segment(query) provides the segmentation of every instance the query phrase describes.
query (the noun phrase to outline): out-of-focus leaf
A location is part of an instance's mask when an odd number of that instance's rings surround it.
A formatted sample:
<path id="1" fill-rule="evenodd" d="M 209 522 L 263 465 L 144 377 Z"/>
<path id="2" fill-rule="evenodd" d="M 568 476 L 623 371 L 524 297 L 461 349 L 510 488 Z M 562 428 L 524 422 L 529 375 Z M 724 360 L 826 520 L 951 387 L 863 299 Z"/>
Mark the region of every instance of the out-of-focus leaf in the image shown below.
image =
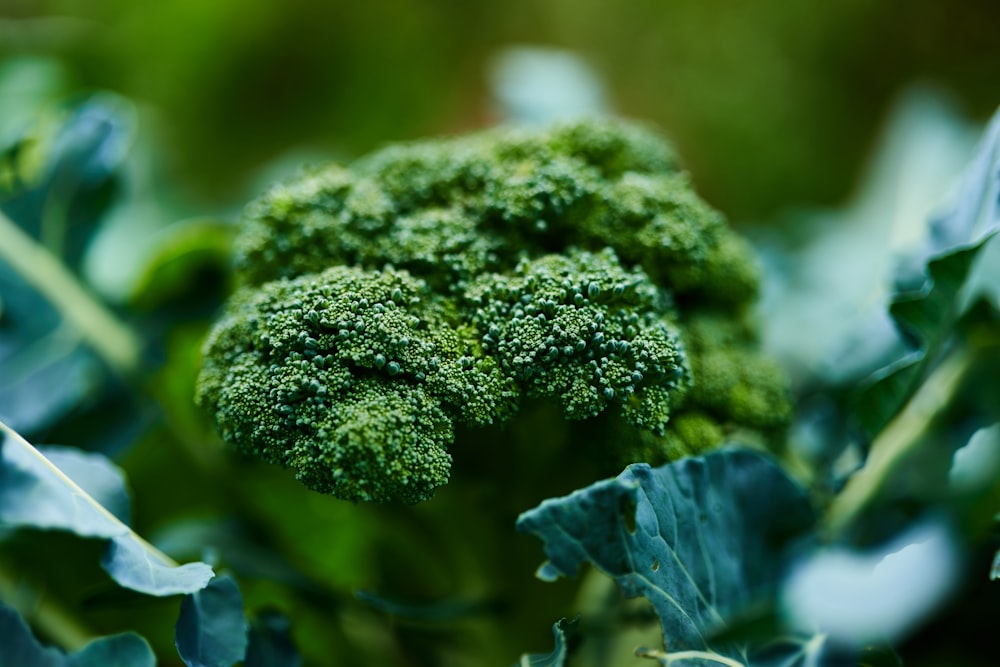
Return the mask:
<path id="1" fill-rule="evenodd" d="M 293 643 L 289 619 L 283 614 L 273 611 L 266 611 L 259 614 L 251 621 L 244 667 L 301 667 L 302 659 Z"/>
<path id="2" fill-rule="evenodd" d="M 713 652 L 746 661 L 749 648 L 732 644 L 710 646 L 710 637 L 720 631 L 729 619 L 772 596 L 785 563 L 782 551 L 787 541 L 812 527 L 814 516 L 804 491 L 788 478 L 774 462 L 757 452 L 729 448 L 703 457 L 686 459 L 655 469 L 643 464 L 631 465 L 615 479 L 599 482 L 565 497 L 548 500 L 518 517 L 518 531 L 535 533 L 543 539 L 548 560 L 537 573 L 545 581 L 572 574 L 587 560 L 614 578 L 627 597 L 642 595 L 649 599 L 660 618 L 665 644 L 670 651 Z"/>
<path id="3" fill-rule="evenodd" d="M 232 571 L 238 575 L 281 582 L 291 587 L 317 595 L 321 594 L 320 585 L 300 572 L 284 558 L 259 542 L 243 524 L 230 518 L 222 519 L 196 519 L 192 518 L 175 522 L 151 535 L 151 541 L 159 548 L 177 558 L 200 559 L 209 550 Z"/>
<path id="4" fill-rule="evenodd" d="M 94 639 L 75 654 L 65 655 L 55 648 L 42 646 L 33 635 L 25 622 L 16 611 L 0 603 L 0 667 L 156 667 L 156 658 L 146 640 L 132 632 Z"/>
<path id="5" fill-rule="evenodd" d="M 156 658 L 145 639 L 134 633 L 124 633 L 94 640 L 78 652 L 69 656 L 66 663 L 66 667 L 156 667 Z"/>
<path id="6" fill-rule="evenodd" d="M 877 641 L 895 642 L 901 639 L 940 605 L 959 583 L 962 566 L 961 553 L 949 527 L 941 522 L 928 522 L 914 527 L 892 543 L 874 552 L 864 553 L 838 548 L 818 551 L 793 569 L 781 590 L 788 627 L 822 632 L 839 645 L 861 647 Z"/>
<path id="7" fill-rule="evenodd" d="M 132 107 L 123 100 L 110 95 L 96 95 L 63 114 L 62 122 L 54 128 L 32 128 L 46 136 L 27 135 L 23 140 L 39 147 L 43 158 L 37 174 L 22 175 L 0 193 L 0 210 L 5 216 L 0 231 L 0 247 L 13 248 L 18 243 L 36 243 L 72 271 L 78 266 L 109 205 L 117 174 L 131 140 L 134 124 Z M 9 256 L 0 263 L 0 297 L 5 303 L 0 318 L 0 416 L 20 431 L 38 435 L 81 406 L 98 402 L 107 389 L 111 376 L 85 344 L 80 332 L 47 298 L 38 281 L 26 278 L 27 271 Z M 28 266 L 40 266 L 39 262 L 31 261 Z"/>
<path id="8" fill-rule="evenodd" d="M 116 175 L 131 144 L 134 131 L 134 109 L 127 101 L 106 93 L 93 96 L 72 109 L 45 146 L 45 162 L 40 177 L 0 199 L 0 208 L 28 234 L 38 240 L 71 268 L 77 268 L 86 248 L 109 205 Z"/>
<path id="9" fill-rule="evenodd" d="M 131 521 L 130 501 L 123 472 L 106 457 L 100 454 L 87 452 L 71 447 L 49 445 L 36 448 L 39 452 L 76 483 L 102 506 L 128 526 Z"/>
<path id="10" fill-rule="evenodd" d="M 129 528 L 72 481 L 38 451 L 0 424 L 0 522 L 17 526 L 70 531 L 82 537 L 112 538 L 129 534 Z M 105 462 L 106 467 L 112 466 L 111 462 Z"/>
<path id="11" fill-rule="evenodd" d="M 749 659 L 729 660 L 723 656 L 708 652 L 686 651 L 669 651 L 650 650 L 643 647 L 636 650 L 636 655 L 657 660 L 662 667 L 670 667 L 677 664 L 692 665 L 699 667 L 714 667 L 718 665 L 732 665 L 740 667 L 842 667 L 856 664 L 852 655 L 839 655 L 831 649 L 824 635 L 816 635 L 810 638 L 795 638 L 783 637 L 776 641 L 770 642 L 763 649 L 756 651 Z"/>
<path id="12" fill-rule="evenodd" d="M 204 310 L 217 308 L 225 290 L 234 231 L 233 225 L 214 219 L 193 219 L 172 224 L 158 233 L 156 241 L 151 243 L 152 250 L 133 286 L 130 302 L 139 309 L 161 308 L 168 304 L 183 305 L 186 313 L 197 312 L 199 306 Z"/>
<path id="13" fill-rule="evenodd" d="M 0 118 L 0 160 L 9 159 L 11 164 L 0 163 L 0 192 L 14 175 L 5 173 L 5 168 L 31 173 L 31 164 L 24 164 L 18 144 L 22 141 L 26 129 L 38 123 L 40 117 L 50 110 L 66 85 L 65 73 L 60 63 L 54 59 L 35 57 L 13 57 L 0 62 L 0 109 L 4 110 Z"/>
<path id="14" fill-rule="evenodd" d="M 159 552 L 154 550 L 143 540 L 133 533 L 112 538 L 106 547 L 100 564 L 119 585 L 144 594 L 156 596 L 167 596 L 181 594 L 188 594 L 201 590 L 213 577 L 212 568 L 206 563 L 194 562 L 181 565 L 165 560 Z"/>
<path id="15" fill-rule="evenodd" d="M 553 633 L 555 641 L 555 646 L 552 652 L 544 654 L 523 654 L 515 667 L 563 667 L 566 663 L 573 640 L 578 631 L 579 618 L 570 620 L 564 618 L 553 625 Z"/>
<path id="16" fill-rule="evenodd" d="M 106 372 L 92 353 L 83 346 L 79 335 L 69 327 L 63 326 L 56 311 L 4 263 L 0 260 L 0 295 L 3 299 L 3 311 L 0 315 L 0 418 L 21 432 L 30 433 L 40 432 L 71 411 L 88 396 L 99 390 L 107 378 Z"/>
<path id="17" fill-rule="evenodd" d="M 493 94 L 500 107 L 504 120 L 511 123 L 546 123 L 569 118 L 607 113 L 609 106 L 601 80 L 582 58 L 572 51 L 519 46 L 502 50 L 494 59 L 490 73 Z"/>
<path id="18" fill-rule="evenodd" d="M 926 247 L 901 272 L 897 280 L 901 287 L 889 310 L 900 330 L 916 348 L 878 372 L 857 399 L 857 415 L 861 425 L 870 434 L 878 433 L 897 413 L 916 390 L 937 353 L 954 331 L 964 307 L 962 296 L 970 276 L 970 271 L 981 250 L 1000 227 L 1000 112 L 991 123 L 948 208 L 931 221 L 931 235 Z"/>
<path id="19" fill-rule="evenodd" d="M 988 427 L 977 430 L 965 445 L 955 451 L 948 477 L 948 482 L 951 489 L 957 492 L 973 492 L 993 484 L 1000 473 L 1000 424 L 994 424 Z"/>
<path id="20" fill-rule="evenodd" d="M 229 667 L 246 657 L 248 641 L 248 626 L 243 610 L 243 600 L 236 582 L 229 576 L 223 575 L 213 579 L 206 587 L 185 597 L 181 606 L 181 612 L 176 625 L 175 642 L 179 653 L 187 667 Z"/>
<path id="21" fill-rule="evenodd" d="M 764 268 L 759 320 L 766 349 L 788 369 L 796 383 L 834 385 L 852 384 L 898 356 L 901 343 L 886 309 L 892 291 L 893 269 L 900 256 L 914 251 L 927 233 L 926 217 L 947 193 L 949 184 L 965 165 L 978 133 L 941 94 L 915 88 L 903 95 L 893 109 L 859 188 L 849 202 L 836 210 L 807 210 L 790 213 L 779 228 L 769 224 L 752 231 Z"/>
<path id="22" fill-rule="evenodd" d="M 44 647 L 35 639 L 27 625 L 16 611 L 0 603 L 0 636 L 3 640 L 0 644 L 0 667 L 17 667 L 30 665 L 34 667 L 61 667 L 65 662 L 65 658 L 57 649 Z"/>
<path id="23" fill-rule="evenodd" d="M 63 530 L 82 536 L 109 539 L 101 564 L 119 585 L 147 594 L 160 596 L 191 593 L 204 587 L 212 577 L 212 569 L 204 563 L 191 563 L 179 566 L 151 546 L 14 431 L 0 421 L 0 523 L 21 527 Z M 120 504 L 124 489 L 120 488 L 113 495 Z M 110 467 L 110 462 L 98 465 Z M 107 469 L 100 476 L 108 476 Z"/>

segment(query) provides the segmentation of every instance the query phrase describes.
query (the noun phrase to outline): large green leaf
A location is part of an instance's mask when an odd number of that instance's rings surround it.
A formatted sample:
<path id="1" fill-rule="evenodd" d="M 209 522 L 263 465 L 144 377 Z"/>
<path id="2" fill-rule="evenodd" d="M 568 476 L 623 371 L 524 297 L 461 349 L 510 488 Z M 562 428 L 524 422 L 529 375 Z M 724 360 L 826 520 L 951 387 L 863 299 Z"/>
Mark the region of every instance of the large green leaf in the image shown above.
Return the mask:
<path id="1" fill-rule="evenodd" d="M 0 603 L 0 655 L 0 667 L 155 667 L 156 659 L 145 639 L 133 633 L 124 633 L 93 640 L 76 653 L 65 655 L 55 648 L 43 646 L 33 635 L 25 622 L 16 611 Z"/>
<path id="2" fill-rule="evenodd" d="M 117 518 L 129 526 L 131 514 L 130 500 L 123 471 L 102 454 L 88 452 L 72 447 L 50 445 L 36 447 L 41 454 L 76 483 L 102 506 L 110 511 Z"/>
<path id="3" fill-rule="evenodd" d="M 991 123 L 948 208 L 931 221 L 931 233 L 926 247 L 901 270 L 897 280 L 900 286 L 890 308 L 890 312 L 902 334 L 909 340 L 913 349 L 877 373 L 858 397 L 856 413 L 862 427 L 870 434 L 876 434 L 894 417 L 919 386 L 929 367 L 935 362 L 938 353 L 953 333 L 968 301 L 963 292 L 967 289 L 972 268 L 986 245 L 1000 228 L 1000 111 Z"/>
<path id="4" fill-rule="evenodd" d="M 518 531 L 536 533 L 543 541 L 548 560 L 537 573 L 545 581 L 572 575 L 587 561 L 614 578 L 627 597 L 644 596 L 651 602 L 662 624 L 664 642 L 670 653 L 689 651 L 719 655 L 746 663 L 751 647 L 728 641 L 715 645 L 712 638 L 724 629 L 728 621 L 771 599 L 786 562 L 783 552 L 789 540 L 810 530 L 815 518 L 804 492 L 768 457 L 750 450 L 727 449 L 697 458 L 689 458 L 655 469 L 643 463 L 630 466 L 615 479 L 599 482 L 563 498 L 550 499 L 518 518 Z"/>
<path id="5" fill-rule="evenodd" d="M 41 242 L 73 269 L 77 268 L 87 246 L 97 229 L 97 224 L 108 209 L 121 166 L 132 142 L 135 112 L 130 103 L 121 98 L 106 93 L 96 95 L 68 110 L 52 136 L 32 136 L 32 140 L 44 146 L 44 163 L 39 174 L 24 178 L 9 192 L 0 192 L 0 208 L 28 234 Z"/>
<path id="6" fill-rule="evenodd" d="M 66 667 L 156 667 L 156 658 L 146 640 L 134 633 L 129 632 L 100 638 L 91 642 L 78 652 L 68 656 Z"/>
<path id="7" fill-rule="evenodd" d="M 115 328 L 102 326 L 92 308 L 83 310 L 94 300 L 81 289 L 84 282 L 76 273 L 112 202 L 124 156 L 132 140 L 134 111 L 127 102 L 111 95 L 96 95 L 63 112 L 53 131 L 41 122 L 41 127 L 27 128 L 21 142 L 39 147 L 41 165 L 30 173 L 15 172 L 12 182 L 0 188 L 0 351 L 0 418 L 28 435 L 45 432 L 66 416 L 106 401 L 112 406 L 130 406 L 99 357 L 132 360 L 137 344 L 131 341 L 101 344 L 104 335 L 87 335 L 79 325 L 83 319 L 89 327 L 103 328 L 116 339 Z"/>
<path id="8" fill-rule="evenodd" d="M 224 575 L 214 578 L 205 588 L 184 597 L 181 607 L 181 612 L 176 625 L 175 642 L 179 653 L 187 667 L 230 667 L 245 657 L 248 639 L 248 625 L 244 614 L 242 596 L 236 583 L 231 577 Z"/>
<path id="9" fill-rule="evenodd" d="M 196 592 L 204 587 L 213 576 L 211 568 L 205 563 L 190 563 L 179 566 L 144 540 L 35 448 L 0 421 L 0 523 L 12 526 L 69 531 L 82 537 L 102 538 L 108 541 L 102 565 L 111 577 L 122 586 L 150 595 L 163 596 Z M 106 468 L 114 468 L 110 462 L 96 463 L 99 455 L 91 455 L 90 464 L 106 469 L 99 475 L 104 479 L 113 474 Z M 120 488 L 101 492 L 119 500 L 125 492 Z"/>

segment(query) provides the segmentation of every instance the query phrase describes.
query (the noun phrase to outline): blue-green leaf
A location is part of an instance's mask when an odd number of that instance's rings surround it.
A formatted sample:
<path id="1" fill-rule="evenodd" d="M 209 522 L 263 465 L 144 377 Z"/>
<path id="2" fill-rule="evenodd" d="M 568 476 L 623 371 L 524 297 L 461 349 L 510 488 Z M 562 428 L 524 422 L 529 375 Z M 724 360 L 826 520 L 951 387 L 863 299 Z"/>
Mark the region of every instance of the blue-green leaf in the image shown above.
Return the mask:
<path id="1" fill-rule="evenodd" d="M 214 578 L 205 588 L 185 597 L 181 606 L 181 612 L 176 625 L 175 644 L 182 659 L 188 667 L 230 667 L 237 662 L 243 660 L 247 652 L 248 626 L 244 613 L 242 596 L 236 583 L 231 577 L 225 575 Z"/>
<path id="2" fill-rule="evenodd" d="M 47 146 L 43 168 L 39 177 L 4 195 L 0 202 L 0 208 L 26 232 L 48 247 L 71 268 L 77 268 L 87 246 L 97 229 L 97 224 L 109 207 L 111 199 L 108 195 L 132 141 L 135 125 L 135 110 L 129 102 L 112 94 L 103 93 L 92 96 L 71 109 L 52 137 L 33 137 Z"/>
<path id="3" fill-rule="evenodd" d="M 213 570 L 209 565 L 201 562 L 195 562 L 179 565 L 163 558 L 159 552 L 150 548 L 146 542 L 133 533 L 112 538 L 108 543 L 102 556 L 101 565 L 118 584 L 129 589 L 153 596 L 166 596 L 192 593 L 205 587 L 213 577 Z"/>
<path id="4" fill-rule="evenodd" d="M 179 566 L 144 540 L 36 449 L 6 425 L 0 422 L 0 523 L 16 527 L 65 530 L 82 537 L 103 538 L 109 540 L 101 564 L 115 581 L 125 587 L 146 594 L 160 596 L 191 593 L 204 587 L 213 576 L 211 568 L 203 563 L 191 563 Z M 93 487 L 105 485 L 101 492 L 119 506 L 128 502 L 123 480 L 111 481 L 113 464 L 94 453 L 88 457 L 87 483 Z M 81 468 L 79 462 L 71 465 Z"/>
<path id="5" fill-rule="evenodd" d="M 34 636 L 28 626 L 16 611 L 0 603 L 0 667 L 155 667 L 156 659 L 148 643 L 140 636 L 131 632 L 95 639 L 78 651 L 67 656 L 55 648 L 43 646 Z"/>
<path id="6" fill-rule="evenodd" d="M 278 612 L 266 611 L 257 615 L 251 623 L 246 658 L 243 667 L 301 667 L 303 661 L 292 641 L 289 618 Z"/>
<path id="7" fill-rule="evenodd" d="M 931 237 L 927 246 L 897 277 L 899 289 L 889 310 L 900 330 L 912 345 L 913 349 L 875 374 L 870 384 L 859 394 L 856 411 L 860 424 L 870 434 L 878 433 L 898 412 L 919 386 L 927 369 L 936 360 L 936 354 L 952 334 L 968 300 L 962 296 L 969 285 L 971 271 L 982 250 L 1000 228 L 1000 112 L 998 112 L 987 131 L 953 198 L 951 206 L 931 222 Z"/>
<path id="8" fill-rule="evenodd" d="M 156 659 L 149 645 L 144 638 L 134 633 L 129 632 L 100 638 L 91 642 L 78 652 L 69 656 L 65 667 L 156 667 Z"/>
<path id="9" fill-rule="evenodd" d="M 36 447 L 39 452 L 76 483 L 95 500 L 125 524 L 130 524 L 131 513 L 129 496 L 127 491 L 124 473 L 106 457 L 100 453 L 86 452 L 74 447 L 49 445 Z"/>
<path id="10" fill-rule="evenodd" d="M 564 667 L 570 651 L 570 644 L 574 635 L 578 632 L 579 619 L 568 620 L 564 618 L 553 625 L 552 629 L 555 641 L 555 646 L 552 652 L 544 654 L 523 654 L 515 667 Z"/>
<path id="11" fill-rule="evenodd" d="M 35 639 L 27 625 L 16 611 L 0 603 L 0 636 L 3 640 L 0 644 L 0 667 L 20 667 L 24 666 L 41 667 L 61 667 L 64 663 L 64 657 L 57 649 L 44 647 Z"/>
<path id="12" fill-rule="evenodd" d="M 96 95 L 67 110 L 59 110 L 60 122 L 53 133 L 51 123 L 38 122 L 36 128 L 27 128 L 19 143 L 41 147 L 40 167 L 30 174 L 17 173 L 0 193 L 0 265 L 0 291 L 4 302 L 0 314 L 0 417 L 22 433 L 35 434 L 46 431 L 84 405 L 91 406 L 115 391 L 114 377 L 101 364 L 78 331 L 54 305 L 54 301 L 12 256 L 24 241 L 36 244 L 72 273 L 78 269 L 111 204 L 119 172 L 134 130 L 134 109 L 127 101 L 108 94 Z M 39 267 L 35 257 L 29 266 Z"/>
<path id="13" fill-rule="evenodd" d="M 128 527 L 98 503 L 39 452 L 0 424 L 0 518 L 0 522 L 12 525 L 46 529 L 66 530 L 83 537 L 111 538 L 126 535 L 130 532 Z"/>
<path id="14" fill-rule="evenodd" d="M 539 576 L 546 580 L 574 574 L 582 563 L 589 562 L 614 578 L 627 597 L 646 596 L 660 618 L 665 643 L 670 651 L 715 652 L 746 661 L 747 647 L 730 644 L 712 646 L 712 636 L 720 632 L 732 617 L 772 598 L 784 566 L 783 549 L 788 540 L 810 529 L 815 519 L 804 491 L 787 477 L 774 462 L 760 453 L 729 448 L 703 457 L 686 459 L 655 469 L 645 464 L 631 465 L 615 479 L 599 482 L 565 497 L 547 500 L 518 518 L 517 529 L 541 536 L 549 562 L 540 567 Z"/>

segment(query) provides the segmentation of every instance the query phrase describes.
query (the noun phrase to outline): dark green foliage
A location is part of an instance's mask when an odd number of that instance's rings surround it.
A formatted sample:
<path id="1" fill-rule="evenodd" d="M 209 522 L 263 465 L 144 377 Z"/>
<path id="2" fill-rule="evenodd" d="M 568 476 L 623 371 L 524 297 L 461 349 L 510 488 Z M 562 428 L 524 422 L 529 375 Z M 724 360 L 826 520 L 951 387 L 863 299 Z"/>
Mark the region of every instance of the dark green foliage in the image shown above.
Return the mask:
<path id="1" fill-rule="evenodd" d="M 642 463 L 631 466 L 615 479 L 598 482 L 565 497 L 550 499 L 519 517 L 517 530 L 537 534 L 543 541 L 547 561 L 539 570 L 539 576 L 549 582 L 563 576 L 574 576 L 582 564 L 589 562 L 615 579 L 627 597 L 644 596 L 651 602 L 662 625 L 663 641 L 670 652 L 698 651 L 689 658 L 711 664 L 713 655 L 724 655 L 748 665 L 801 663 L 749 660 L 753 647 L 713 639 L 733 620 L 770 598 L 779 584 L 787 559 L 783 552 L 791 540 L 812 530 L 814 515 L 804 490 L 790 480 L 775 462 L 753 451 L 726 449 L 701 457 L 689 458 L 656 469 Z M 806 641 L 797 642 L 784 656 L 800 651 L 816 654 L 802 649 Z M 800 664 L 827 664 L 805 660 Z"/>
<path id="2" fill-rule="evenodd" d="M 62 123 L 40 136 L 26 135 L 13 147 L 2 146 L 0 162 L 11 162 L 10 182 L 0 179 L 0 215 L 5 215 L 28 237 L 44 245 L 70 269 L 77 271 L 88 246 L 110 206 L 133 129 L 132 107 L 125 100 L 109 95 L 97 95 L 67 111 Z M 0 375 L 0 418 L 13 428 L 29 436 L 52 429 L 55 424 L 84 410 L 115 405 L 127 413 L 131 407 L 101 361 L 78 337 L 66 334 L 64 315 L 39 292 L 37 286 L 0 258 L 0 363 L 5 369 Z M 51 143 L 40 164 L 30 168 L 19 150 L 34 143 Z M 0 242 L 12 248 L 14 243 L 5 238 Z"/>
<path id="3" fill-rule="evenodd" d="M 240 449 L 291 468 L 310 487 L 345 499 L 418 502 L 448 480 L 453 427 L 504 424 L 516 414 L 523 399 L 550 399 L 561 405 L 564 419 L 587 419 L 611 412 L 622 424 L 618 457 L 635 461 L 639 452 L 655 451 L 659 459 L 717 445 L 734 425 L 754 431 L 781 428 L 789 412 L 780 372 L 753 352 L 754 333 L 741 323 L 756 290 L 756 271 L 745 244 L 728 229 L 722 217 L 696 196 L 668 146 L 648 130 L 621 122 L 586 121 L 540 130 L 501 129 L 468 137 L 389 147 L 348 167 L 330 166 L 273 189 L 248 208 L 236 252 L 238 290 L 207 341 L 197 400 L 214 416 L 223 438 Z M 670 430 L 671 406 L 683 404 L 690 389 L 689 405 L 717 428 Z M 706 324 L 687 332 L 691 316 Z M 698 374 L 707 379 L 699 394 Z"/>
<path id="4" fill-rule="evenodd" d="M 212 569 L 204 563 L 190 563 L 179 566 L 154 550 L 125 524 L 100 504 L 84 489 L 71 480 L 22 438 L 0 422 L 0 521 L 6 526 L 67 531 L 79 536 L 107 539 L 101 564 L 110 576 L 121 586 L 150 595 L 164 596 L 197 591 L 206 585 L 213 576 Z M 75 472 L 85 471 L 81 483 L 94 488 L 115 504 L 128 503 L 121 472 L 100 455 L 90 454 L 86 468 L 76 464 Z"/>
<path id="5" fill-rule="evenodd" d="M 875 434 L 886 425 L 914 393 L 947 344 L 969 303 L 970 274 L 978 257 L 1000 228 L 1000 116 L 995 116 L 965 174 L 950 207 L 930 222 L 934 232 L 918 257 L 911 259 L 911 265 L 917 267 L 916 277 L 901 271 L 897 281 L 901 283 L 889 310 L 901 332 L 912 348 L 875 374 L 871 382 L 859 392 L 856 409 L 860 424 L 868 434 Z M 995 294 L 996 269 L 986 268 L 988 283 L 977 286 Z"/>
<path id="6" fill-rule="evenodd" d="M 237 584 L 231 577 L 224 575 L 213 579 L 205 588 L 184 597 L 176 627 L 175 641 L 179 654 L 188 667 L 230 667 L 245 657 L 248 639 L 248 624 L 243 612 L 243 600 Z"/>
<path id="7" fill-rule="evenodd" d="M 0 603 L 0 636 L 3 640 L 0 644 L 0 667 L 155 667 L 156 659 L 147 642 L 135 633 L 126 633 L 95 639 L 78 651 L 69 655 L 64 655 L 57 649 L 43 646 L 32 634 L 29 628 L 14 610 Z"/>

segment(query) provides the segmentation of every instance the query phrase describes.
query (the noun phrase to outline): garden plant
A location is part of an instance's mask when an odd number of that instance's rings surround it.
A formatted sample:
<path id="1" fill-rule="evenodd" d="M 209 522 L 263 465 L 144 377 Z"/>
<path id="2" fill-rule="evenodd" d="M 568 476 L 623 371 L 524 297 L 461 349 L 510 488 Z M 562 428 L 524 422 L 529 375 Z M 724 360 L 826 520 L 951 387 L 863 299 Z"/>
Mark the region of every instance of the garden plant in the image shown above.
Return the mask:
<path id="1" fill-rule="evenodd" d="M 61 107 L 0 151 L 0 666 L 462 665 L 752 667 L 993 664 L 989 626 L 998 606 L 1000 486 L 1000 275 L 994 236 L 1000 226 L 1000 119 L 989 125 L 967 167 L 906 254 L 897 258 L 874 317 L 892 336 L 875 337 L 863 317 L 824 370 L 785 367 L 767 332 L 779 322 L 798 338 L 813 337 L 807 317 L 769 292 L 775 263 L 698 195 L 681 159 L 659 131 L 642 123 L 604 116 L 391 144 L 348 163 L 310 165 L 264 190 L 236 220 L 190 219 L 166 226 L 137 246 L 112 224 L 130 198 L 124 173 L 135 129 L 125 101 L 97 94 Z M 135 268 L 121 293 L 114 297 L 93 288 L 94 257 L 123 257 Z M 805 296 L 821 308 L 839 286 L 830 284 Z"/>

